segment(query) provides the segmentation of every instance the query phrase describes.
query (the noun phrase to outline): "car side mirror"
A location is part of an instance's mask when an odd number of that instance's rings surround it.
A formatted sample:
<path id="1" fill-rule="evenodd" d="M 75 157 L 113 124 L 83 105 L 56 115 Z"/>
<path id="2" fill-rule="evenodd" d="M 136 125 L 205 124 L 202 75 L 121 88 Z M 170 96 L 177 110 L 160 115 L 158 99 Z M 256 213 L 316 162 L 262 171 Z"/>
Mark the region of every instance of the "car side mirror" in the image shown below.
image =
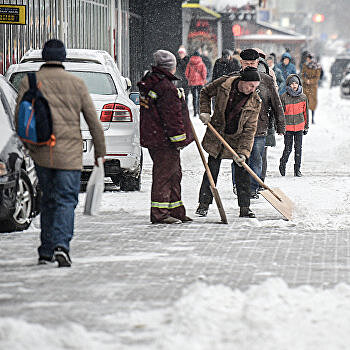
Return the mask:
<path id="1" fill-rule="evenodd" d="M 124 77 L 126 84 L 126 91 L 130 90 L 132 86 L 132 84 L 129 78 Z"/>
<path id="2" fill-rule="evenodd" d="M 132 100 L 136 105 L 140 105 L 140 96 L 139 92 L 131 92 L 129 95 L 130 100 Z"/>

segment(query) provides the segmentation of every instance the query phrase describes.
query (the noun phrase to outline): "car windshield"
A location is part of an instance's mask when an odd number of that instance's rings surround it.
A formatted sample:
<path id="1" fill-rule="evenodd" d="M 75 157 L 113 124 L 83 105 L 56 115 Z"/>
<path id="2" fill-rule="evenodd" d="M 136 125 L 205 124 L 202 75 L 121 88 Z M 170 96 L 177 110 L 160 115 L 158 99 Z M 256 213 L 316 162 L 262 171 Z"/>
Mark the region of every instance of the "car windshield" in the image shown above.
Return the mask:
<path id="1" fill-rule="evenodd" d="M 88 90 L 90 94 L 107 95 L 113 95 L 117 94 L 116 87 L 111 76 L 107 73 L 96 72 L 78 71 L 68 71 L 75 75 L 83 80 L 87 86 Z M 28 72 L 18 72 L 11 75 L 10 80 L 14 87 L 18 90 L 20 83 L 22 79 Z"/>

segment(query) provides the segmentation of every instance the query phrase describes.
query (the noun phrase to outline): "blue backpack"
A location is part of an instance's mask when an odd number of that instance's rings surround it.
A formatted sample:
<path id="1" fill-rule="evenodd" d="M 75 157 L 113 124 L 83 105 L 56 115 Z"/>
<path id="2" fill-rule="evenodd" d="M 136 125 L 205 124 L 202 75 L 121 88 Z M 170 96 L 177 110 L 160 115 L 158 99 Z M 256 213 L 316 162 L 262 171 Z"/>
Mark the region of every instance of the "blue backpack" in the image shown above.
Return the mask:
<path id="1" fill-rule="evenodd" d="M 28 143 L 40 146 L 45 145 L 52 147 L 56 144 L 56 139 L 53 133 L 51 113 L 48 102 L 40 91 L 40 87 L 41 83 L 37 84 L 35 73 L 27 73 L 29 82 L 29 90 L 26 91 L 20 103 L 18 115 L 17 128 L 17 132 L 21 140 Z"/>

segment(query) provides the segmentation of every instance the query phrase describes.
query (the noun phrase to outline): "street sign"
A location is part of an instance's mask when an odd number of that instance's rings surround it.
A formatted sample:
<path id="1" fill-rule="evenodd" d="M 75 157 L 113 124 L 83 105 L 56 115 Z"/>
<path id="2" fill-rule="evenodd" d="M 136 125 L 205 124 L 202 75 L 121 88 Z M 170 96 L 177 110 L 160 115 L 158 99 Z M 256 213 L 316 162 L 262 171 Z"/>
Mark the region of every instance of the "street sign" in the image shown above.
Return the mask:
<path id="1" fill-rule="evenodd" d="M 1 5 L 0 6 L 0 24 L 8 24 L 21 25 L 25 25 L 26 23 L 26 5 L 15 5 L 3 4 Z"/>

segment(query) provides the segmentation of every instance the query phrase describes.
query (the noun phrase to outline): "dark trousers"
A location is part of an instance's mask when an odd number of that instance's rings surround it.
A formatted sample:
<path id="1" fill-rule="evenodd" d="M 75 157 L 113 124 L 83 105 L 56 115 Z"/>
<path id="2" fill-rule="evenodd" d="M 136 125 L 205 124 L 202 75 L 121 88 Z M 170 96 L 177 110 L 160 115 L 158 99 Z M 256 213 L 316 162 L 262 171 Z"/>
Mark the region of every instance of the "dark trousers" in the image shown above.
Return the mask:
<path id="1" fill-rule="evenodd" d="M 293 141 L 294 143 L 294 151 L 295 167 L 299 169 L 301 165 L 302 147 L 303 131 L 299 131 L 295 132 L 291 131 L 287 131 L 284 137 L 284 145 L 285 145 L 283 153 L 281 158 L 280 161 L 281 164 L 285 165 L 288 161 L 289 156 L 292 151 L 293 147 Z"/>
<path id="2" fill-rule="evenodd" d="M 36 165 L 36 170 L 42 192 L 40 221 L 41 223 L 41 244 L 38 250 L 40 256 L 51 258 L 56 247 L 61 247 L 69 251 L 69 245 L 73 236 L 74 224 L 74 211 L 77 204 L 80 187 L 81 170 L 64 170 L 47 168 Z"/>
<path id="3" fill-rule="evenodd" d="M 263 182 L 265 181 L 266 174 L 267 170 L 267 145 L 266 147 L 265 145 L 263 154 L 262 159 L 262 168 L 261 175 L 260 177 Z"/>
<path id="4" fill-rule="evenodd" d="M 254 144 L 250 156 L 249 160 L 246 161 L 249 166 L 260 179 L 261 175 L 263 166 L 263 156 L 266 140 L 266 136 L 256 136 L 254 139 Z M 250 189 L 251 193 L 256 193 L 259 187 L 259 185 L 254 178 L 250 175 Z M 234 185 L 236 183 L 235 176 L 235 166 L 236 164 L 233 160 L 232 165 L 232 180 Z"/>
<path id="5" fill-rule="evenodd" d="M 199 114 L 199 100 L 200 92 L 202 88 L 202 86 L 200 85 L 198 86 L 192 86 L 190 87 L 192 96 L 193 98 L 193 103 L 194 115 Z"/>
<path id="6" fill-rule="evenodd" d="M 170 216 L 181 220 L 185 218 L 186 214 L 184 206 L 181 200 L 181 185 L 182 173 L 180 161 L 180 151 L 173 148 L 168 148 L 164 149 L 148 149 L 153 162 L 151 200 L 151 211 L 150 218 L 153 223 L 161 221 Z"/>
<path id="7" fill-rule="evenodd" d="M 186 104 L 188 104 L 188 97 L 190 90 L 189 86 L 185 86 L 187 87 L 183 87 L 184 91 Z"/>
<path id="8" fill-rule="evenodd" d="M 250 207 L 250 178 L 248 173 L 243 167 L 239 167 L 235 162 L 235 176 L 237 191 L 238 203 L 239 207 Z M 212 193 L 210 189 L 210 185 L 209 180 L 206 173 L 204 173 L 199 195 L 199 202 L 205 204 L 211 204 L 213 199 Z M 208 165 L 212 175 L 215 185 L 216 185 L 221 163 L 221 158 L 215 158 L 209 155 L 208 160 Z"/>

